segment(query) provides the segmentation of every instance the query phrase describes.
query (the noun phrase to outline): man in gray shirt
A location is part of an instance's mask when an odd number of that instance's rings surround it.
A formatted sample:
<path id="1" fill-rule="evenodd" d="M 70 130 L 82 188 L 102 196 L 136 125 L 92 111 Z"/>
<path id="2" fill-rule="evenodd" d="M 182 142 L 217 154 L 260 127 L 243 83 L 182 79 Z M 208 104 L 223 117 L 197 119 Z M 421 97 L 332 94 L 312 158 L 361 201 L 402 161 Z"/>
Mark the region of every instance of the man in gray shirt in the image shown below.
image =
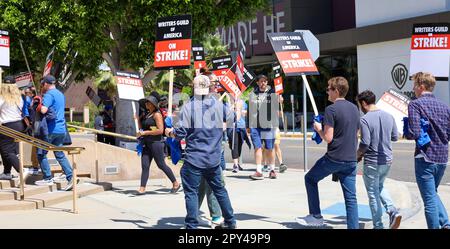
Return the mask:
<path id="1" fill-rule="evenodd" d="M 398 135 L 397 127 L 393 116 L 386 112 L 377 108 L 375 104 L 376 95 L 368 89 L 357 96 L 357 101 L 360 108 L 365 115 L 361 119 L 360 123 L 361 135 L 361 140 L 358 151 L 358 163 L 364 156 L 363 173 L 363 177 L 369 199 L 369 204 L 372 215 L 374 229 L 383 229 L 382 216 L 382 203 L 390 217 L 390 228 L 395 229 L 399 227 L 402 217 L 395 207 L 387 190 L 383 187 L 384 181 L 390 169 L 392 162 L 392 150 L 391 141 L 398 141 Z"/>

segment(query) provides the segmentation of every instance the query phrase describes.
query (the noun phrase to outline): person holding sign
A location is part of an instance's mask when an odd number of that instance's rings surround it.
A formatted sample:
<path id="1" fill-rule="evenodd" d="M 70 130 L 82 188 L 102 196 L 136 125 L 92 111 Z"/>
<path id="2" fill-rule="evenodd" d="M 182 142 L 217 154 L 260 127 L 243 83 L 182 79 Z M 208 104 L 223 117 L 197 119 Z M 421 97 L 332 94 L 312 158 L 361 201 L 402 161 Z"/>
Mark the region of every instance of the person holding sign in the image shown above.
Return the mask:
<path id="1" fill-rule="evenodd" d="M 215 228 L 227 228 L 232 229 L 236 228 L 236 222 L 228 193 L 222 182 L 222 169 L 220 166 L 224 121 L 228 124 L 232 124 L 234 117 L 233 113 L 210 93 L 211 83 L 209 78 L 203 74 L 195 77 L 193 81 L 194 89 L 194 96 L 190 101 L 183 105 L 179 121 L 174 123 L 174 128 L 166 128 L 166 135 L 169 137 L 175 137 L 177 140 L 186 139 L 186 154 L 183 167 L 181 169 L 182 182 L 185 195 L 185 201 L 187 213 L 185 220 L 186 229 L 196 229 L 198 226 L 198 214 L 199 210 L 198 195 L 199 187 L 202 177 L 206 179 L 219 203 L 224 219 L 224 224 Z"/>
<path id="2" fill-rule="evenodd" d="M 267 151 L 267 156 L 266 160 L 268 161 L 270 169 L 269 176 L 270 179 L 276 179 L 277 177 L 275 171 L 275 155 L 274 151 L 275 129 L 278 126 L 272 121 L 279 121 L 276 117 L 276 112 L 278 109 L 278 105 L 277 96 L 272 88 L 268 84 L 268 78 L 264 75 L 259 75 L 257 78 L 257 83 L 258 87 L 256 89 L 250 96 L 249 102 L 250 108 L 249 124 L 252 142 L 255 150 L 256 172 L 249 177 L 254 180 L 263 180 L 262 168 L 263 152 L 262 147 L 264 142 L 264 147 Z"/>
<path id="3" fill-rule="evenodd" d="M 382 214 L 382 204 L 383 204 L 389 216 L 390 220 L 389 228 L 396 229 L 399 227 L 402 217 L 397 210 L 393 203 L 388 191 L 384 186 L 384 182 L 388 174 L 391 167 L 393 154 L 391 141 L 398 141 L 398 132 L 396 123 L 393 116 L 387 112 L 380 109 L 375 105 L 376 96 L 372 91 L 366 90 L 359 94 L 356 99 L 360 108 L 365 115 L 361 119 L 360 123 L 361 129 L 361 140 L 358 151 L 358 163 L 364 156 L 363 173 L 363 177 L 369 199 L 369 205 L 371 210 L 374 229 L 383 229 Z"/>
<path id="4" fill-rule="evenodd" d="M 356 195 L 357 150 L 358 142 L 358 133 L 360 121 L 360 116 L 359 111 L 355 105 L 344 99 L 349 89 L 348 81 L 342 77 L 333 77 L 328 82 L 327 92 L 329 101 L 334 103 L 325 109 L 324 120 L 324 127 L 318 122 L 314 122 L 314 128 L 323 140 L 328 144 L 326 154 L 316 162 L 309 172 L 305 176 L 305 183 L 308 197 L 309 213 L 306 217 L 300 217 L 296 219 L 299 224 L 306 226 L 324 226 L 324 220 L 321 213 L 319 199 L 318 182 L 329 175 L 334 174 L 338 177 L 344 194 L 347 216 L 347 225 L 348 229 L 359 229 L 358 216 L 358 211 Z"/>
<path id="5" fill-rule="evenodd" d="M 414 91 L 417 99 L 411 101 L 408 107 L 408 127 L 406 138 L 416 140 L 416 147 L 414 155 L 415 163 L 415 172 L 417 184 L 419 189 L 425 206 L 424 210 L 428 228 L 431 229 L 450 229 L 450 224 L 446 210 L 438 194 L 437 190 L 446 168 L 448 160 L 448 145 L 450 138 L 450 109 L 448 105 L 438 100 L 432 93 L 436 83 L 435 77 L 431 73 L 419 72 L 412 76 L 414 83 Z M 426 145 L 419 142 L 420 138 L 423 137 L 424 133 L 428 133 L 430 140 Z M 424 118 L 429 121 L 428 129 L 424 132 L 421 122 Z"/>
<path id="6" fill-rule="evenodd" d="M 162 135 L 164 131 L 163 117 L 158 108 L 158 100 L 155 96 L 151 95 L 145 99 L 145 106 L 148 112 L 139 119 L 140 132 L 138 132 L 137 137 L 143 137 L 143 148 L 141 162 L 142 171 L 141 178 L 141 184 L 137 194 L 144 194 L 149 175 L 151 161 L 154 159 L 158 167 L 163 171 L 173 184 L 173 186 L 170 192 L 175 193 L 180 189 L 181 185 L 176 179 L 173 172 L 166 164 L 164 158 L 164 143 Z"/>

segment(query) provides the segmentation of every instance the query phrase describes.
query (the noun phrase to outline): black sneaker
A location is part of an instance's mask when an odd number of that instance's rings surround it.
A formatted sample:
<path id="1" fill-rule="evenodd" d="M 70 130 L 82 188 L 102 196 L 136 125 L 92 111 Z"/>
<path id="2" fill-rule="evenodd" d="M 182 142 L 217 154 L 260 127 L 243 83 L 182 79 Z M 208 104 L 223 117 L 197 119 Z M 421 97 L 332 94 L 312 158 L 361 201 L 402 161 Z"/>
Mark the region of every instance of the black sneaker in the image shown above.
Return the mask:
<path id="1" fill-rule="evenodd" d="M 281 164 L 280 164 L 279 168 L 279 172 L 282 173 L 283 173 L 287 170 L 287 166 L 283 163 Z"/>
<path id="2" fill-rule="evenodd" d="M 389 227 L 391 229 L 398 229 L 400 225 L 402 217 L 402 216 L 398 211 L 394 211 L 390 213 L 389 214 L 389 218 L 390 222 Z"/>
<path id="3" fill-rule="evenodd" d="M 238 168 L 240 171 L 245 170 L 240 166 L 242 165 L 238 164 Z"/>
<path id="4" fill-rule="evenodd" d="M 236 224 L 229 224 L 223 223 L 221 224 L 216 226 L 215 229 L 236 229 Z"/>

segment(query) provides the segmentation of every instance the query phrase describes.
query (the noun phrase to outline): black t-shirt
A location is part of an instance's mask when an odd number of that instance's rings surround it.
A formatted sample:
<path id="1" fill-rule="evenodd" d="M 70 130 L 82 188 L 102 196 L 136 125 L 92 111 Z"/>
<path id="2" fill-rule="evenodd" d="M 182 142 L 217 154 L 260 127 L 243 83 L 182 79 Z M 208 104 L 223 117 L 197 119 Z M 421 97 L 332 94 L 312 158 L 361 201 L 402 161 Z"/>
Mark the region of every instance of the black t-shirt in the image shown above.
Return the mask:
<path id="1" fill-rule="evenodd" d="M 157 128 L 156 119 L 155 121 L 154 116 L 157 112 L 158 113 L 160 112 L 158 111 L 151 114 L 149 113 L 144 116 L 141 120 L 142 128 L 144 131 L 147 130 L 152 130 L 152 128 Z M 152 135 L 144 136 L 144 141 L 151 142 L 158 141 L 162 141 L 162 134 L 160 135 Z"/>
<path id="2" fill-rule="evenodd" d="M 356 106 L 347 100 L 339 100 L 325 109 L 324 124 L 334 128 L 333 140 L 328 145 L 326 154 L 330 159 L 341 162 L 357 162 L 356 155 L 358 143 L 357 133 L 360 125 L 360 113 Z"/>

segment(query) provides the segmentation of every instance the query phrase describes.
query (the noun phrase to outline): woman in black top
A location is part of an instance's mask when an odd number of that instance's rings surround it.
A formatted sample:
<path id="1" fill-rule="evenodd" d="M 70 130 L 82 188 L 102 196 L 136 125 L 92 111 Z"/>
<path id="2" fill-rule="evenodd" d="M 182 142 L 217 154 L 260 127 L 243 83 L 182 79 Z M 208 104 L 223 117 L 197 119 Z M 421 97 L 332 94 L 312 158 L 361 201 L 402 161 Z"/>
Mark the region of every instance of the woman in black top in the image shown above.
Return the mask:
<path id="1" fill-rule="evenodd" d="M 176 193 L 179 189 L 181 185 L 176 179 L 171 169 L 166 164 L 164 158 L 164 146 L 163 137 L 164 127 L 162 115 L 158 109 L 158 99 L 154 96 L 151 95 L 146 98 L 145 105 L 147 112 L 140 116 L 139 123 L 141 130 L 138 134 L 138 137 L 143 137 L 143 149 L 141 161 L 142 171 L 141 184 L 137 194 L 144 194 L 149 175 L 149 170 L 152 159 L 155 159 L 157 165 L 166 175 L 172 181 L 173 187 L 170 193 Z"/>

